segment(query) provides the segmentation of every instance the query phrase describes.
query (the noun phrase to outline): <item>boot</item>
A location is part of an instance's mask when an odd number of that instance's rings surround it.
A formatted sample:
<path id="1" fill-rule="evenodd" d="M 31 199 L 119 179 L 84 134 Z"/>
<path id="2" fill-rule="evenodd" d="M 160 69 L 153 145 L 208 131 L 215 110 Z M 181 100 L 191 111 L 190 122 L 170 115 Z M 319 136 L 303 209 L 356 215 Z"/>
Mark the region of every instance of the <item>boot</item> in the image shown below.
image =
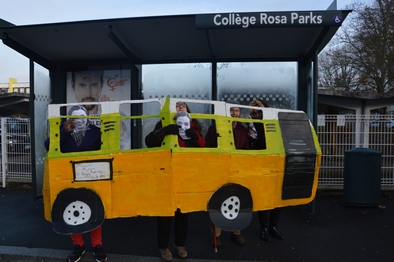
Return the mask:
<path id="1" fill-rule="evenodd" d="M 237 235 L 233 233 L 231 233 L 231 235 L 235 243 L 242 246 L 245 245 L 245 239 L 239 234 Z"/>
<path id="2" fill-rule="evenodd" d="M 267 228 L 265 228 L 261 230 L 260 238 L 264 241 L 269 242 L 271 241 L 271 238 L 268 232 Z"/>
<path id="3" fill-rule="evenodd" d="M 269 234 L 278 239 L 283 240 L 284 238 L 278 231 L 276 227 L 274 226 L 275 227 L 270 227 L 269 232 Z"/>
<path id="4" fill-rule="evenodd" d="M 161 258 L 166 262 L 168 262 L 172 261 L 172 254 L 170 250 L 168 249 L 170 248 L 165 248 L 167 249 L 160 249 Z"/>
<path id="5" fill-rule="evenodd" d="M 174 242 L 174 246 L 177 250 L 177 253 L 180 258 L 186 258 L 188 254 L 185 248 L 185 246 L 177 246 Z"/>

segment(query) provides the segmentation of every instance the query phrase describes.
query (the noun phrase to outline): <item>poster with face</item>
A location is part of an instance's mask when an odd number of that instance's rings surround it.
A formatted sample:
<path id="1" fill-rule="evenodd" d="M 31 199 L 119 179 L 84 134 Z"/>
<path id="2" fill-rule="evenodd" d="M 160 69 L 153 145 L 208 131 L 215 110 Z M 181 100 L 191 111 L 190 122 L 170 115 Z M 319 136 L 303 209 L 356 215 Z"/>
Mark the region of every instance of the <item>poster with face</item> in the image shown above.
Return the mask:
<path id="1" fill-rule="evenodd" d="M 67 103 L 72 103 L 114 101 L 128 100 L 131 99 L 131 87 L 130 70 L 92 70 L 88 71 L 76 71 L 67 73 Z M 131 147 L 130 120 L 124 120 L 121 124 L 121 149 L 130 149 Z M 100 107 L 96 105 L 86 106 L 90 116 L 100 115 L 101 111 Z M 120 109 L 122 115 L 130 115 L 130 109 L 129 105 L 122 105 Z M 90 123 L 100 127 L 100 123 L 99 119 L 90 119 Z"/>

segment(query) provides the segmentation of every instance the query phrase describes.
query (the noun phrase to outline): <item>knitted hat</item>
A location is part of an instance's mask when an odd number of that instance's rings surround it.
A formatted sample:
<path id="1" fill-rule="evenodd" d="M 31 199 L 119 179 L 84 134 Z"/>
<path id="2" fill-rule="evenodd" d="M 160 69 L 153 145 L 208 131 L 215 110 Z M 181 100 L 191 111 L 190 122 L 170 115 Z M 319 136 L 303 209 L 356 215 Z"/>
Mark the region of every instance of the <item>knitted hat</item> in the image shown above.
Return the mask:
<path id="1" fill-rule="evenodd" d="M 78 110 L 83 110 L 86 114 L 87 117 L 89 114 L 85 107 L 84 106 L 76 105 L 75 105 L 71 107 L 68 112 L 68 115 L 72 115 L 72 112 Z"/>
<path id="2" fill-rule="evenodd" d="M 250 106 L 264 107 L 268 107 L 268 106 L 265 102 L 260 99 L 257 99 L 253 101 L 250 104 Z M 250 109 L 250 113 L 251 115 L 253 114 L 255 110 L 254 109 Z M 261 112 L 262 114 L 262 111 Z M 261 116 L 262 118 L 262 115 Z"/>
<path id="3" fill-rule="evenodd" d="M 257 99 L 253 101 L 250 103 L 250 106 L 267 107 L 268 107 L 267 103 L 260 99 Z"/>

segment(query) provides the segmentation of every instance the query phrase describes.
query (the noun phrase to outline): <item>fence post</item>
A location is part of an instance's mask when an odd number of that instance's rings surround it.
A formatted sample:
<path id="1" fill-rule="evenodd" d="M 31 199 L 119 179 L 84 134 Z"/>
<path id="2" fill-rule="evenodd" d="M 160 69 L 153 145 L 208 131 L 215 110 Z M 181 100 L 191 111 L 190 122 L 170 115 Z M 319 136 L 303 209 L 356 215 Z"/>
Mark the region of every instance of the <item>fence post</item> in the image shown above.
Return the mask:
<path id="1" fill-rule="evenodd" d="M 2 187 L 5 188 L 6 186 L 6 156 L 7 158 L 6 149 L 6 127 L 5 129 L 6 123 L 6 118 L 0 118 L 1 136 L 1 165 L 2 183 Z"/>

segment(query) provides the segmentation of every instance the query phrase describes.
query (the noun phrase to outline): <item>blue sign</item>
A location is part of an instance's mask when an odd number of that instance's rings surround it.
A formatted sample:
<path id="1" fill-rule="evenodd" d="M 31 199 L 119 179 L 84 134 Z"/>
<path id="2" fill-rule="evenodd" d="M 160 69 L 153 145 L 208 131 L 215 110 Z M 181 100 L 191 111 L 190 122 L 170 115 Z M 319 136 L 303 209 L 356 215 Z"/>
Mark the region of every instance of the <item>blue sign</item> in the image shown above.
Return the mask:
<path id="1" fill-rule="evenodd" d="M 299 12 L 271 12 L 249 13 L 228 13 L 208 14 L 196 15 L 196 29 L 203 29 L 228 28 L 246 28 L 273 27 L 287 27 L 298 26 L 296 27 L 305 26 L 309 27 L 312 26 L 340 26 L 342 22 L 342 16 L 341 11 L 301 11 Z"/>

